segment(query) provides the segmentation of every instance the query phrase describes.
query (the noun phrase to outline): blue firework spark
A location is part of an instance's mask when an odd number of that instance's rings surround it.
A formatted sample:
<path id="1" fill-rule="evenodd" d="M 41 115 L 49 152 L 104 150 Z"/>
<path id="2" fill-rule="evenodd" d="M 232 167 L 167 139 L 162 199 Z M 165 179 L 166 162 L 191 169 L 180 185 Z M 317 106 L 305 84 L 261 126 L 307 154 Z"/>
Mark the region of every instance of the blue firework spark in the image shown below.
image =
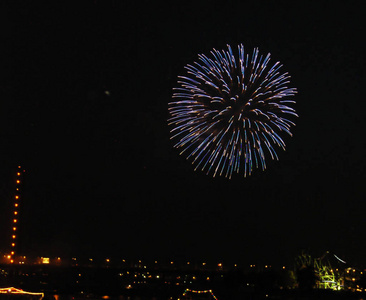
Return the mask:
<path id="1" fill-rule="evenodd" d="M 200 169 L 214 176 L 218 175 L 231 178 L 232 174 L 241 172 L 246 176 L 251 175 L 253 168 L 266 169 L 266 156 L 279 160 L 275 147 L 285 149 L 285 143 L 281 136 L 283 132 L 292 136 L 290 129 L 296 124 L 289 119 L 299 116 L 291 106 L 296 102 L 289 98 L 297 93 L 296 88 L 288 88 L 290 76 L 286 73 L 279 72 L 282 66 L 279 61 L 270 65 L 270 52 L 265 56 L 259 54 L 258 48 L 254 48 L 251 55 L 244 52 L 244 45 L 238 45 L 238 51 L 235 56 L 231 48 L 228 44 L 228 50 L 212 50 L 209 56 L 201 54 L 198 61 L 186 66 L 186 75 L 178 77 L 178 87 L 174 89 L 173 100 L 169 105 L 169 125 L 172 126 L 171 133 L 171 139 L 176 140 L 174 147 L 182 149 L 181 154 L 185 154 L 195 166 L 195 170 Z"/>

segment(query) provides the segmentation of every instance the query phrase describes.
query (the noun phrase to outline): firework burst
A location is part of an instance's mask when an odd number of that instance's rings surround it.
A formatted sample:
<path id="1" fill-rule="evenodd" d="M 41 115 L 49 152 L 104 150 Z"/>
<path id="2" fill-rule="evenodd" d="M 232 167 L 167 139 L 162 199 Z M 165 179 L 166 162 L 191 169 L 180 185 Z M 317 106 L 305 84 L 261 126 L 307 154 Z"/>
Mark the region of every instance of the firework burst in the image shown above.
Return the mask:
<path id="1" fill-rule="evenodd" d="M 281 136 L 284 132 L 292 136 L 290 130 L 295 124 L 290 119 L 297 116 L 296 111 L 290 106 L 296 102 L 289 98 L 297 93 L 296 88 L 288 88 L 290 76 L 286 73 L 279 72 L 282 65 L 278 62 L 270 65 L 270 52 L 265 56 L 259 54 L 258 48 L 254 49 L 251 55 L 244 52 L 244 46 L 239 44 L 237 55 L 234 54 L 229 44 L 227 50 L 212 50 L 209 57 L 205 55 L 199 55 L 199 61 L 185 67 L 187 75 L 178 77 L 178 87 L 174 89 L 173 102 L 169 103 L 169 125 L 172 126 L 171 133 L 171 139 L 176 140 L 174 147 L 182 149 L 181 154 L 185 154 L 195 166 L 195 170 L 200 169 L 214 176 L 218 175 L 231 178 L 232 174 L 241 172 L 246 176 L 251 175 L 253 168 L 267 169 L 265 157 L 269 155 L 273 159 L 279 160 L 274 147 L 285 149 L 285 144 Z"/>

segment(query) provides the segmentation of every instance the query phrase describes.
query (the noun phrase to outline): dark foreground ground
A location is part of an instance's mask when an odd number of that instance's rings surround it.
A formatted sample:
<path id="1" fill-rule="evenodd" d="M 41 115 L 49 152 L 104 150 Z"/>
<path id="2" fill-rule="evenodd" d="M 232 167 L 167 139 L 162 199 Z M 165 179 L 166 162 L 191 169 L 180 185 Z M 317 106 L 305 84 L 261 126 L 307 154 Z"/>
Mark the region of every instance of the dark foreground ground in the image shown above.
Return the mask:
<path id="1" fill-rule="evenodd" d="M 72 300 L 85 299 L 92 300 L 99 299 L 122 300 L 134 300 L 197 299 L 213 299 L 210 293 L 197 295 L 191 294 L 184 298 L 183 294 L 186 289 L 197 290 L 212 290 L 217 300 L 246 299 L 256 300 L 264 299 L 305 300 L 309 299 L 338 300 L 345 299 L 366 300 L 366 293 L 320 290 L 301 291 L 297 289 L 291 289 L 277 285 L 267 277 L 259 279 L 256 274 L 248 275 L 239 271 L 193 270 L 170 270 L 134 268 L 79 267 L 75 266 L 70 267 L 38 265 L 18 266 L 2 265 L 0 269 L 0 287 L 14 287 L 33 292 L 44 292 L 46 300 Z M 0 299 L 17 300 L 22 300 L 12 295 L 0 294 Z"/>

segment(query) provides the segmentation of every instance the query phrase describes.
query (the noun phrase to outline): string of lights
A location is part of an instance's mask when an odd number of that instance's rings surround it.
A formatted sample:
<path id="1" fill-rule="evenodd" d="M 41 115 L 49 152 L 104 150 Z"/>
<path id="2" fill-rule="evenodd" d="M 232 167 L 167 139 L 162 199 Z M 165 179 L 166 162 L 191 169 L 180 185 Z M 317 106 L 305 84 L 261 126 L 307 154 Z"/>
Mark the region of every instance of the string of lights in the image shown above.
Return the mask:
<path id="1" fill-rule="evenodd" d="M 26 170 L 22 170 L 21 166 L 19 164 L 16 174 L 16 188 L 14 198 L 14 206 L 12 224 L 11 248 L 11 251 L 9 256 L 8 257 L 12 265 L 14 262 L 15 255 L 17 243 L 18 222 L 19 218 L 19 209 L 20 193 L 20 189 L 22 181 L 22 175 L 25 171 Z"/>
<path id="2" fill-rule="evenodd" d="M 187 288 L 183 293 L 182 297 L 183 296 L 184 297 L 188 294 L 186 293 L 201 294 L 210 293 L 213 299 L 217 300 L 217 297 L 213 294 L 212 290 L 192 290 Z"/>

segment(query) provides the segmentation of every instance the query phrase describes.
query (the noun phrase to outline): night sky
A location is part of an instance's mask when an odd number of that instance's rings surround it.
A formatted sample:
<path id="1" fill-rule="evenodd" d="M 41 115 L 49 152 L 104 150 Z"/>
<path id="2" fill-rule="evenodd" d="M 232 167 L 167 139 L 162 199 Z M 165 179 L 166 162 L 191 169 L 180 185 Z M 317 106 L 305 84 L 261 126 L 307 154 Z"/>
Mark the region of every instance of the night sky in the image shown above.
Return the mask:
<path id="1" fill-rule="evenodd" d="M 45 256 L 113 257 L 131 259 L 190 260 L 245 264 L 291 264 L 302 249 L 307 249 L 316 257 L 328 250 L 352 264 L 365 265 L 366 154 L 365 119 L 365 17 L 359 1 L 348 1 L 338 5 L 333 1 L 181 1 L 160 3 L 156 1 L 92 1 L 75 4 L 52 1 L 4 1 L 0 13 L 0 228 L 1 252 L 7 251 L 8 230 L 15 172 L 19 164 L 25 169 L 20 216 L 19 254 Z M 267 171 L 258 170 L 250 177 L 235 176 L 232 180 L 211 177 L 193 170 L 192 165 L 173 148 L 167 123 L 167 108 L 178 76 L 184 73 L 183 66 L 197 60 L 197 54 L 208 53 L 212 48 L 224 49 L 228 43 L 234 47 L 242 42 L 248 50 L 258 46 L 261 53 L 271 53 L 273 61 L 280 61 L 292 77 L 291 86 L 298 88 L 296 109 L 299 115 L 292 137 L 285 137 L 286 151 L 278 150 L 280 161 L 269 162 Z"/>

